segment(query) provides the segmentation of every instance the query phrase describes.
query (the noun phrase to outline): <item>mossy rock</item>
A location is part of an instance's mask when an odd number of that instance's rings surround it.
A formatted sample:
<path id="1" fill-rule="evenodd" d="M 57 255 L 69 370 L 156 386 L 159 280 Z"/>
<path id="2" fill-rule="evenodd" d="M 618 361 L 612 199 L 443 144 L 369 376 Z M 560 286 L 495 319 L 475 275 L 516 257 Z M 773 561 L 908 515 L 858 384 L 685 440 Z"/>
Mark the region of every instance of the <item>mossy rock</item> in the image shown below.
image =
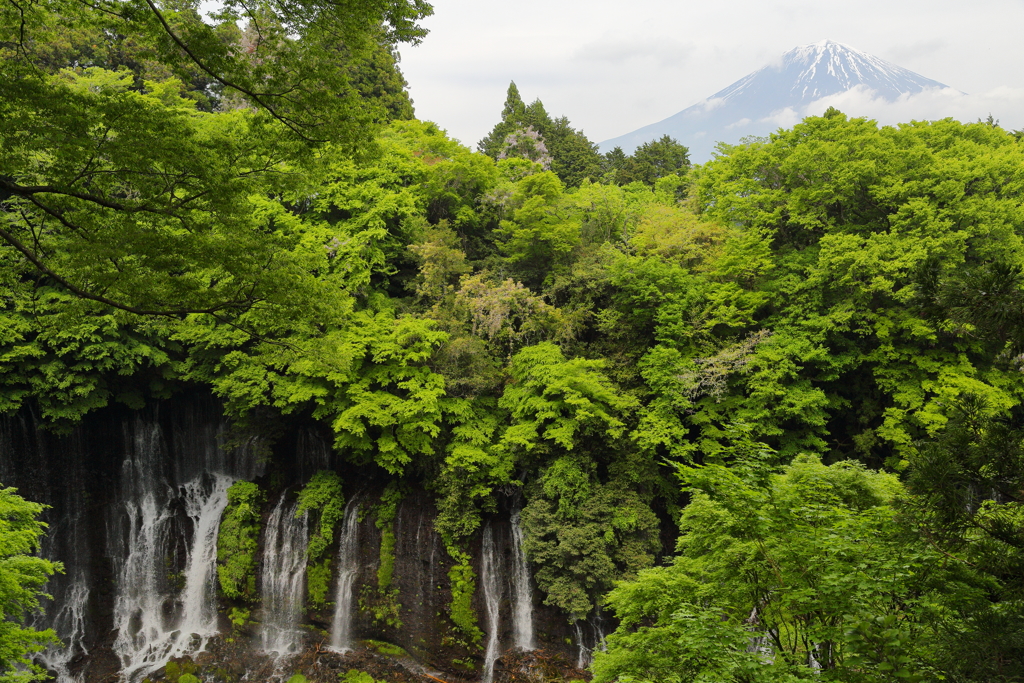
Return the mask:
<path id="1" fill-rule="evenodd" d="M 408 653 L 402 647 L 382 641 L 370 640 L 365 640 L 361 643 L 369 649 L 381 655 L 392 657 L 407 657 Z"/>

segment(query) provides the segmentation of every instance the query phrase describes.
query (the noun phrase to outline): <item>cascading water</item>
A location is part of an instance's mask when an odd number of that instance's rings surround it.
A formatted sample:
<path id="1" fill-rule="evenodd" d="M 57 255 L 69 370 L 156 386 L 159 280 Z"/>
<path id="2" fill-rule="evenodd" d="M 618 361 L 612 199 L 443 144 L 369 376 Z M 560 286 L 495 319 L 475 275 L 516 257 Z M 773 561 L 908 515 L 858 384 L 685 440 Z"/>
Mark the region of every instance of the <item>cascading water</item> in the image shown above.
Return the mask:
<path id="1" fill-rule="evenodd" d="M 331 648 L 340 652 L 350 651 L 353 646 L 354 604 L 354 584 L 359 570 L 358 543 L 358 522 L 359 504 L 354 497 L 346 504 L 339 543 L 339 549 L 335 609 L 332 620 L 331 639 Z"/>
<path id="2" fill-rule="evenodd" d="M 173 631 L 167 628 L 164 617 L 164 586 L 160 580 L 162 573 L 164 538 L 171 515 L 167 503 L 170 493 L 166 484 L 160 480 L 160 469 L 157 455 L 159 439 L 158 426 L 151 424 L 144 427 L 138 425 L 134 440 L 135 452 L 123 461 L 122 478 L 122 492 L 127 531 L 123 544 L 126 551 L 122 556 L 116 571 L 119 589 L 114 608 L 114 625 L 118 634 L 113 648 L 121 661 L 123 674 L 126 679 L 159 665 L 159 659 L 166 654 L 167 638 Z"/>
<path id="3" fill-rule="evenodd" d="M 607 650 L 606 638 L 603 612 L 598 607 L 588 620 L 579 620 L 573 623 L 573 628 L 577 646 L 577 656 L 576 667 L 583 670 L 593 663 L 593 653 L 598 650 Z M 593 647 L 587 647 L 585 633 L 583 628 L 584 624 L 589 624 L 593 633 Z"/>
<path id="4" fill-rule="evenodd" d="M 60 608 L 53 616 L 50 627 L 61 637 L 64 647 L 51 647 L 35 656 L 36 660 L 47 669 L 56 673 L 57 683 L 78 683 L 81 679 L 81 675 L 73 675 L 70 669 L 71 664 L 76 658 L 89 654 L 83 642 L 86 631 L 85 612 L 88 602 L 89 592 L 85 576 L 76 576 L 61 597 Z"/>
<path id="5" fill-rule="evenodd" d="M 182 632 L 203 635 L 217 633 L 216 593 L 215 588 L 216 574 L 217 540 L 220 520 L 227 503 L 227 491 L 235 480 L 223 474 L 215 474 L 208 478 L 213 480 L 207 484 L 200 478 L 187 483 L 183 488 L 183 497 L 186 513 L 193 523 L 193 537 L 184 573 L 184 588 L 181 595 L 182 617 L 178 627 Z"/>
<path id="6" fill-rule="evenodd" d="M 113 648 L 121 662 L 123 680 L 132 681 L 159 668 L 172 658 L 201 651 L 217 630 L 214 590 L 217 533 L 220 517 L 227 503 L 227 490 L 234 479 L 221 473 L 205 474 L 202 470 L 178 489 L 170 485 L 162 475 L 162 434 L 158 423 L 137 419 L 134 424 L 132 443 L 122 469 L 122 509 L 125 526 L 121 551 L 114 557 L 119 586 L 114 605 L 114 624 L 117 634 Z M 191 526 L 191 541 L 186 544 L 184 568 L 175 583 L 167 576 L 166 563 L 176 521 L 172 503 L 180 499 Z M 175 592 L 173 583 L 180 585 L 180 591 Z"/>
<path id="7" fill-rule="evenodd" d="M 530 582 L 530 574 L 528 562 L 523 547 L 523 533 L 520 522 L 520 510 L 515 510 L 512 514 L 511 519 L 513 562 L 513 570 L 511 574 L 512 596 L 512 620 L 513 642 L 514 646 L 523 650 L 534 650 L 532 590 Z"/>
<path id="8" fill-rule="evenodd" d="M 607 651 L 606 637 L 604 619 L 604 613 L 599 607 L 591 617 L 590 622 L 593 628 L 595 637 L 594 644 L 592 651 L 596 650 Z"/>
<path id="9" fill-rule="evenodd" d="M 500 609 L 500 592 L 498 580 L 499 569 L 497 565 L 497 555 L 492 527 L 489 522 L 484 528 L 482 542 L 481 573 L 481 582 L 487 617 L 487 643 L 485 651 L 483 683 L 491 683 L 493 679 L 493 672 L 499 651 Z"/>
<path id="10" fill-rule="evenodd" d="M 121 662 L 121 680 L 135 681 L 165 665 L 170 659 L 200 652 L 218 631 L 215 592 L 217 541 L 220 520 L 227 503 L 227 489 L 239 478 L 253 479 L 261 466 L 247 449 L 222 449 L 218 421 L 197 407 L 172 417 L 170 433 L 165 433 L 155 413 L 137 413 L 125 427 L 125 455 L 121 467 L 121 486 L 108 531 L 117 587 L 113 608 L 113 624 L 117 634 L 112 647 Z"/>
<path id="11" fill-rule="evenodd" d="M 297 517 L 295 513 L 298 505 L 297 501 L 287 503 L 287 489 L 281 496 L 268 519 L 261 574 L 263 613 L 263 626 L 261 630 L 261 645 L 264 652 L 280 657 L 295 654 L 300 650 L 302 635 L 299 625 L 302 614 L 304 591 L 306 580 L 306 556 L 308 541 L 308 513 L 304 512 Z"/>
<path id="12" fill-rule="evenodd" d="M 585 646 L 584 634 L 581 625 L 583 621 L 577 621 L 572 624 L 577 645 L 577 655 L 576 668 L 581 669 L 588 667 L 591 661 L 590 650 Z"/>
<path id="13" fill-rule="evenodd" d="M 88 654 L 86 643 L 89 600 L 88 534 L 86 527 L 85 478 L 83 458 L 84 450 L 80 429 L 67 437 L 53 440 L 35 432 L 36 440 L 31 471 L 41 477 L 39 489 L 23 492 L 29 497 L 50 506 L 42 515 L 50 527 L 41 540 L 40 555 L 63 562 L 66 573 L 53 576 L 43 589 L 54 598 L 42 600 L 44 612 L 31 617 L 31 626 L 41 629 L 53 628 L 64 647 L 52 646 L 34 656 L 37 662 L 56 675 L 57 683 L 76 683 L 82 680 L 84 672 L 81 668 L 72 673 L 72 664 Z M 19 483 L 15 466 L 5 458 L 0 470 L 3 483 Z M 15 418 L 8 426 L 18 425 L 23 437 L 29 437 L 30 425 L 23 420 Z M 0 437 L 0 450 L 8 457 L 12 433 Z M 26 445 L 30 438 L 21 442 Z"/>

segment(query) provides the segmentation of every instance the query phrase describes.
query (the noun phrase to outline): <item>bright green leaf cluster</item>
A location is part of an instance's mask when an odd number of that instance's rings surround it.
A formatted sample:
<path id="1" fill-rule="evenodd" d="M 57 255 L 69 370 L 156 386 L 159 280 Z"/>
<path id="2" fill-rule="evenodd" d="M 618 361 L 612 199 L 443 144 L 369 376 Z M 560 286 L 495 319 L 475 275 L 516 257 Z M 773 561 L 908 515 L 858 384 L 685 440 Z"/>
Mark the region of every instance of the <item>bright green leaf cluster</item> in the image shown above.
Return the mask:
<path id="1" fill-rule="evenodd" d="M 254 482 L 238 481 L 230 486 L 227 492 L 228 503 L 221 520 L 217 541 L 217 569 L 220 588 L 225 596 L 232 599 L 256 601 L 256 568 L 262 504 L 264 500 L 264 494 Z"/>
<path id="2" fill-rule="evenodd" d="M 312 512 L 314 530 L 309 539 L 307 549 L 307 578 L 308 598 L 310 606 L 315 609 L 323 607 L 326 603 L 331 575 L 330 569 L 332 544 L 334 537 L 334 527 L 343 519 L 345 502 L 340 476 L 336 472 L 321 470 L 314 474 L 304 487 L 299 491 L 295 517 Z"/>

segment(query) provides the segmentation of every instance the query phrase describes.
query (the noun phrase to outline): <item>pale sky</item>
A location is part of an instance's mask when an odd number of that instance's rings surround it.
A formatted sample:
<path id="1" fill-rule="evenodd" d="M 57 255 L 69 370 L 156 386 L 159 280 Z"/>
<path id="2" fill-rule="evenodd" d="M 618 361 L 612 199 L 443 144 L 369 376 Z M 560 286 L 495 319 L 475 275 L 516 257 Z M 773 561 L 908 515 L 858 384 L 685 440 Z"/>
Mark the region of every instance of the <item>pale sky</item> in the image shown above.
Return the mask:
<path id="1" fill-rule="evenodd" d="M 944 0 L 865 0 L 849 2 L 795 0 L 775 3 L 744 1 L 667 2 L 660 0 L 566 2 L 562 0 L 522 0 L 498 3 L 491 0 L 432 0 L 435 14 L 423 23 L 431 31 L 419 47 L 403 47 L 401 63 L 419 119 L 431 120 L 471 147 L 498 122 L 509 80 L 514 80 L 527 103 L 539 97 L 553 116 L 565 115 L 595 143 L 618 136 L 672 115 L 718 91 L 796 46 L 830 39 L 890 61 L 968 94 L 964 97 L 926 97 L 890 107 L 869 98 L 848 97 L 840 108 L 849 115 L 866 115 L 888 124 L 911 118 L 955 117 L 970 121 L 991 113 L 1008 129 L 1024 128 L 1024 0 L 978 0 L 972 5 Z"/>

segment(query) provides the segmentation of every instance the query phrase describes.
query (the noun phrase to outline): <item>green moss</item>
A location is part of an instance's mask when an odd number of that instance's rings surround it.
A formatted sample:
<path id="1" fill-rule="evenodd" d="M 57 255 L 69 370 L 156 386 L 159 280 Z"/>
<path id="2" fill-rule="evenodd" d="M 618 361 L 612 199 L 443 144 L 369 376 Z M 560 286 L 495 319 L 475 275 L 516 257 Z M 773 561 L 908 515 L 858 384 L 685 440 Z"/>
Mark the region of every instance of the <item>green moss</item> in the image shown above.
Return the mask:
<path id="1" fill-rule="evenodd" d="M 257 485 L 251 482 L 237 481 L 227 491 L 228 503 L 220 525 L 217 554 L 219 583 L 223 594 L 229 598 L 251 600 L 256 600 L 255 583 L 256 558 L 260 528 L 260 510 L 263 500 L 263 494 Z"/>
<path id="2" fill-rule="evenodd" d="M 384 589 L 376 588 L 370 585 L 363 585 L 360 591 L 359 602 L 360 610 L 371 614 L 374 624 L 378 626 L 384 625 L 394 628 L 400 628 L 402 624 L 400 617 L 401 605 L 398 601 L 398 588 Z"/>
<path id="3" fill-rule="evenodd" d="M 475 574 L 470 563 L 471 559 L 469 554 L 454 546 L 447 547 L 449 555 L 456 561 L 447 574 L 450 582 L 452 599 L 449 608 L 449 616 L 455 628 L 463 638 L 459 638 L 463 645 L 479 644 L 483 635 L 478 626 L 476 614 L 472 606 L 472 602 L 476 587 L 475 580 Z"/>
<path id="4" fill-rule="evenodd" d="M 388 485 L 374 509 L 375 517 L 375 526 L 381 531 L 381 539 L 376 588 L 365 586 L 361 589 L 359 600 L 360 609 L 373 615 L 374 623 L 378 625 L 386 625 L 393 628 L 400 628 L 402 624 L 400 617 L 401 605 L 398 599 L 399 592 L 397 588 L 392 588 L 395 559 L 395 547 L 394 520 L 397 514 L 397 507 L 404 494 L 398 482 L 393 482 Z"/>
<path id="5" fill-rule="evenodd" d="M 346 672 L 338 674 L 339 681 L 342 683 L 378 683 L 378 681 L 369 674 L 360 670 L 352 669 Z"/>
<path id="6" fill-rule="evenodd" d="M 339 681 L 342 683 L 384 683 L 386 682 L 376 680 L 368 673 L 356 669 L 352 669 L 346 672 L 338 674 Z"/>
<path id="7" fill-rule="evenodd" d="M 388 485 L 375 509 L 376 515 L 375 525 L 381 532 L 380 560 L 377 574 L 378 580 L 378 589 L 385 590 L 389 588 L 392 580 L 395 560 L 394 551 L 395 545 L 394 520 L 397 514 L 397 507 L 403 496 L 403 492 L 395 481 Z"/>
<path id="8" fill-rule="evenodd" d="M 191 659 L 184 659 L 179 662 L 175 661 L 171 661 L 167 663 L 164 670 L 165 680 L 171 683 L 186 683 L 198 681 L 196 674 L 197 666 Z"/>
<path id="9" fill-rule="evenodd" d="M 296 673 L 288 679 L 287 683 L 308 683 L 308 679 L 304 675 L 300 673 Z"/>
<path id="10" fill-rule="evenodd" d="M 333 541 L 334 527 L 343 519 L 345 502 L 340 475 L 334 472 L 322 470 L 316 473 L 299 493 L 298 498 L 297 516 L 307 512 L 314 513 L 314 531 L 309 540 L 307 551 L 307 583 L 310 607 L 317 609 L 325 606 L 330 584 L 330 547 Z"/>
<path id="11" fill-rule="evenodd" d="M 239 608 L 231 608 L 228 613 L 228 617 L 234 627 L 239 628 L 243 627 L 249 620 L 251 615 L 250 610 Z"/>
<path id="12" fill-rule="evenodd" d="M 392 581 L 395 561 L 395 556 L 394 552 L 396 539 L 392 526 L 388 526 L 382 532 L 379 559 L 380 558 L 377 574 L 378 584 L 379 589 L 386 590 L 390 585 Z"/>
<path id="13" fill-rule="evenodd" d="M 307 567 L 307 582 L 309 601 L 310 605 L 316 607 L 325 605 L 328 593 L 331 575 L 330 563 L 330 558 L 323 558 L 319 563 L 309 563 Z"/>
<path id="14" fill-rule="evenodd" d="M 392 657 L 405 657 L 409 655 L 402 647 L 387 642 L 374 640 L 365 640 L 361 642 L 367 647 L 382 655 Z"/>

